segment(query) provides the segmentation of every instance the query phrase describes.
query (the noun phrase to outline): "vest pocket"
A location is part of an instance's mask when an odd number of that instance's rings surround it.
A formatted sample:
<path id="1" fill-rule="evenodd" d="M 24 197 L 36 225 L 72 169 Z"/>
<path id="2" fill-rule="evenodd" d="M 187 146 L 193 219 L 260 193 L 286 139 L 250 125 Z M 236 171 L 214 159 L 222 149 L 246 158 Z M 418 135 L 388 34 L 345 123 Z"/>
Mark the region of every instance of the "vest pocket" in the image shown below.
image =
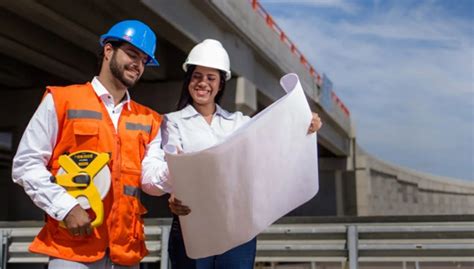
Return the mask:
<path id="1" fill-rule="evenodd" d="M 134 228 L 132 232 L 132 238 L 140 240 L 140 241 L 145 239 L 144 225 L 144 221 L 142 217 L 142 215 L 146 214 L 147 212 L 146 208 L 142 205 L 140 201 L 137 200 L 137 204 L 138 208 L 137 209 L 137 213 L 135 216 L 134 224 Z"/>
<path id="2" fill-rule="evenodd" d="M 140 201 L 140 187 L 129 185 L 123 184 L 123 194 L 120 198 L 116 214 L 115 222 L 117 233 L 117 240 L 126 243 L 135 240 L 144 241 L 144 222 L 141 216 L 147 212 L 145 208 Z"/>
<path id="3" fill-rule="evenodd" d="M 83 121 L 75 121 L 73 125 L 76 146 L 78 150 L 82 150 L 86 149 L 91 150 L 96 150 L 98 145 L 99 131 L 99 125 L 97 122 Z"/>

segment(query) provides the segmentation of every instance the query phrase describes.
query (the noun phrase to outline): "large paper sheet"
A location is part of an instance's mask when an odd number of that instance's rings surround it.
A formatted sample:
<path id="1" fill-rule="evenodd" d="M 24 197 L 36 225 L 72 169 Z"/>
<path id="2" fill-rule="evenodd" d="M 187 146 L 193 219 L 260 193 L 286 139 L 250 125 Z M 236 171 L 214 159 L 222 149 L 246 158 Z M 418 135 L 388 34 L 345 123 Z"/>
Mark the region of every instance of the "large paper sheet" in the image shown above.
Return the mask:
<path id="1" fill-rule="evenodd" d="M 175 194 L 185 204 L 190 206 L 192 212 L 188 216 L 180 217 L 181 224 L 187 255 L 192 258 L 199 258 L 220 254 L 253 238 L 278 219 L 313 197 L 319 189 L 318 176 L 317 143 L 316 134 L 306 135 L 312 117 L 311 112 L 298 78 L 296 74 L 288 74 L 282 78 L 280 82 L 287 94 L 257 115 L 221 143 L 210 148 L 195 153 L 177 154 L 167 153 L 167 160 Z"/>

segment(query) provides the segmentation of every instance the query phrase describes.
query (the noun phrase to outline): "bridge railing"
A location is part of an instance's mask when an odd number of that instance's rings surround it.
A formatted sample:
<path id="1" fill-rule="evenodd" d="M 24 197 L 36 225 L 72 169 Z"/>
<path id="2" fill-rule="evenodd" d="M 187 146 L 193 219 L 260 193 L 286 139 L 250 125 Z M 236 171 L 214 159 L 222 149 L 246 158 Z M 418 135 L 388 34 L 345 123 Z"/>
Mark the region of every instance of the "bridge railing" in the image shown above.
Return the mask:
<path id="1" fill-rule="evenodd" d="M 359 223 L 337 224 L 277 224 L 273 225 L 259 236 L 257 251 L 257 261 L 280 262 L 340 262 L 347 265 L 351 269 L 356 269 L 358 262 L 474 262 L 474 222 L 466 222 L 462 223 L 456 222 L 430 223 L 385 223 L 363 224 Z"/>
<path id="2" fill-rule="evenodd" d="M 0 269 L 6 269 L 8 264 L 20 263 L 23 264 L 45 264 L 49 261 L 47 256 L 31 253 L 27 250 L 29 246 L 42 227 L 43 222 L 38 221 L 30 222 L 23 222 L 6 222 L 0 223 Z M 142 263 L 160 263 L 160 268 L 168 268 L 169 262 L 167 249 L 171 219 L 146 219 L 145 228 L 146 240 L 146 244 L 149 254 L 143 259 Z"/>
<path id="3" fill-rule="evenodd" d="M 351 223 L 276 223 L 261 233 L 258 237 L 256 262 L 307 262 L 313 264 L 317 262 L 340 262 L 342 268 L 356 269 L 361 262 L 474 262 L 474 220 L 465 221 L 423 222 Z M 28 246 L 40 229 L 41 223 L 37 222 L 25 226 L 20 222 L 11 222 L 0 225 L 0 261 L 1 269 L 5 269 L 9 263 L 47 263 L 47 257 L 28 252 Z M 160 268 L 169 268 L 167 246 L 169 231 L 169 219 L 147 219 L 145 230 L 147 240 L 146 243 L 150 253 L 142 262 L 146 263 L 160 263 Z"/>
<path id="4" fill-rule="evenodd" d="M 253 10 L 263 18 L 268 27 L 274 31 L 278 36 L 281 42 L 285 44 L 292 53 L 298 58 L 300 62 L 309 73 L 312 78 L 319 87 L 323 87 L 323 77 L 311 64 L 308 60 L 306 56 L 298 49 L 296 45 L 280 27 L 276 23 L 270 14 L 263 7 L 258 0 L 249 0 L 252 6 Z M 331 85 L 331 99 L 335 106 L 345 117 L 350 118 L 350 112 L 346 105 L 342 101 L 336 94 L 332 89 Z"/>

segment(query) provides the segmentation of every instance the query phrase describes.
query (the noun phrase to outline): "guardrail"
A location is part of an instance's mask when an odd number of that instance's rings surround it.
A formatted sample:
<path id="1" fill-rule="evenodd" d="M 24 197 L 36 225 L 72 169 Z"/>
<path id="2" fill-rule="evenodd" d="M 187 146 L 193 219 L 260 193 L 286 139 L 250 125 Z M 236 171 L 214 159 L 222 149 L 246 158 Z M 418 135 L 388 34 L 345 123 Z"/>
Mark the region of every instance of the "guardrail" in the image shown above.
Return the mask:
<path id="1" fill-rule="evenodd" d="M 256 261 L 261 262 L 306 262 L 312 264 L 319 262 L 341 262 L 341 268 L 357 269 L 360 262 L 398 262 L 402 263 L 411 262 L 474 262 L 474 221 L 464 223 L 427 223 L 349 224 L 279 224 L 273 225 L 258 237 L 257 256 Z"/>
<path id="2" fill-rule="evenodd" d="M 8 264 L 22 263 L 23 264 L 45 264 L 49 261 L 47 256 L 31 253 L 27 250 L 33 239 L 39 232 L 43 224 L 41 221 L 20 221 L 18 222 L 5 222 L 0 224 L 0 269 L 6 269 Z M 171 221 L 170 219 L 146 219 L 145 224 L 146 244 L 149 254 L 141 261 L 144 263 L 159 263 L 161 268 L 168 268 L 169 264 L 167 248 Z"/>
<path id="3" fill-rule="evenodd" d="M 355 222 L 337 223 L 278 223 L 271 226 L 258 236 L 256 262 L 269 262 L 275 264 L 279 262 L 307 262 L 313 265 L 317 262 L 341 262 L 341 268 L 357 269 L 360 262 L 454 262 L 474 262 L 474 223 L 472 219 L 462 221 L 359 223 Z M 21 222 L 9 222 L 1 226 L 0 238 L 2 243 L 0 249 L 1 269 L 5 269 L 7 264 L 20 263 L 46 263 L 48 259 L 44 256 L 29 253 L 27 249 L 30 243 L 39 230 L 42 222 L 35 222 L 26 226 Z M 160 263 L 160 268 L 169 268 L 167 247 L 170 219 L 147 219 L 145 230 L 147 238 L 146 243 L 150 253 L 142 263 Z"/>

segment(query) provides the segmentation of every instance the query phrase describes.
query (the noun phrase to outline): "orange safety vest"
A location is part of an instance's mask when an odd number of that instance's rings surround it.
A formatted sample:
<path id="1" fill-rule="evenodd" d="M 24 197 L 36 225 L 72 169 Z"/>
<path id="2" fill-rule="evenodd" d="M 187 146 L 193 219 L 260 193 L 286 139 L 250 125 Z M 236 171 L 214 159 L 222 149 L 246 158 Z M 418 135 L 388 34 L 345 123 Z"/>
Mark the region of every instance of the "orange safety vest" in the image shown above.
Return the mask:
<path id="1" fill-rule="evenodd" d="M 63 259 L 81 262 L 93 262 L 103 258 L 108 247 L 112 262 L 122 265 L 133 265 L 139 263 L 142 258 L 148 254 L 144 240 L 144 224 L 141 215 L 147 213 L 140 201 L 140 194 L 141 162 L 144 156 L 147 144 L 157 135 L 162 118 L 154 111 L 131 100 L 129 109 L 124 105 L 118 124 L 118 131 L 116 131 L 106 109 L 92 87 L 90 83 L 81 85 L 75 85 L 64 87 L 48 87 L 46 93 L 52 94 L 58 119 L 59 128 L 57 142 L 52 154 L 48 167 L 54 176 L 59 168 L 58 159 L 60 155 L 81 150 L 90 150 L 98 152 L 106 152 L 111 154 L 111 159 L 108 165 L 111 171 L 111 189 L 103 200 L 104 206 L 104 223 L 99 227 L 93 230 L 93 234 L 89 236 L 73 236 L 65 229 L 58 226 L 58 222 L 47 215 L 45 225 L 30 246 L 29 251 Z"/>

